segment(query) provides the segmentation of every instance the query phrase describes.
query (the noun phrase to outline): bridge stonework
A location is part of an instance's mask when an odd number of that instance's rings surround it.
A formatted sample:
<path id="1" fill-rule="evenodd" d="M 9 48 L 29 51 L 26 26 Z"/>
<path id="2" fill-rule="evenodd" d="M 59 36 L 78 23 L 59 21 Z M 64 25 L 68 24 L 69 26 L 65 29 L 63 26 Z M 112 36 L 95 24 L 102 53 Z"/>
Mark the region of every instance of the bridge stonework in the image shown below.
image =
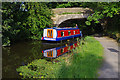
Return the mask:
<path id="1" fill-rule="evenodd" d="M 90 9 L 88 8 L 55 8 L 57 9 L 52 9 L 54 13 L 54 15 L 51 19 L 53 20 L 53 24 L 57 27 L 63 22 L 70 19 L 77 19 L 86 18 L 94 12 Z"/>

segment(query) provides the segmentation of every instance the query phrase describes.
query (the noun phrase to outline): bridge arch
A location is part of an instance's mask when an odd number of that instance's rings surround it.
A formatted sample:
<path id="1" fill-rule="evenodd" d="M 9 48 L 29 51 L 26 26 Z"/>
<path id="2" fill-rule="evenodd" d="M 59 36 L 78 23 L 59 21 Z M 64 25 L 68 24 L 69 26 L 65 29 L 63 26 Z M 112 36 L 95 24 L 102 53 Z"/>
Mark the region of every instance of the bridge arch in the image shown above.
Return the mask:
<path id="1" fill-rule="evenodd" d="M 79 26 L 80 24 L 83 25 L 85 25 L 86 18 L 77 18 L 75 19 L 68 19 L 62 22 L 57 26 L 60 27 L 75 27 L 77 23 Z"/>

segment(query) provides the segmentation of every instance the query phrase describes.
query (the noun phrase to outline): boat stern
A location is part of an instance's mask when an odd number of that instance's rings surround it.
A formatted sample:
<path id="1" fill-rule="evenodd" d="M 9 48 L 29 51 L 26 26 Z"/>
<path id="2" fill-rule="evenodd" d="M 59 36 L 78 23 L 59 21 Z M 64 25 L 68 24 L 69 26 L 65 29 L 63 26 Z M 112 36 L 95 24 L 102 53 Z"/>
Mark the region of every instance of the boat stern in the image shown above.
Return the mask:
<path id="1" fill-rule="evenodd" d="M 56 38 L 54 38 L 42 37 L 41 40 L 53 41 L 57 41 Z"/>

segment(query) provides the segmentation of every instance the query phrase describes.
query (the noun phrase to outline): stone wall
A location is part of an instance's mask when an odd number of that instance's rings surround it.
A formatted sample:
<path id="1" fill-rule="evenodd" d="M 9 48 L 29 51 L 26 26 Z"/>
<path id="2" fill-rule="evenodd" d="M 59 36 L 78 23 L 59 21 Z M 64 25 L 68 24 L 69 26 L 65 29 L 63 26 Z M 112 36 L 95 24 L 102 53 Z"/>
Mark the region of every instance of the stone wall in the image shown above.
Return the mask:
<path id="1" fill-rule="evenodd" d="M 81 13 L 90 12 L 92 11 L 92 9 L 86 8 L 55 8 L 57 9 L 52 9 L 55 15 L 56 14 L 61 14 L 66 12 L 70 12 L 74 13 L 81 12 Z"/>
<path id="2" fill-rule="evenodd" d="M 56 8 L 56 9 L 52 9 L 54 13 L 54 17 L 52 17 L 53 23 L 57 27 L 63 22 L 70 19 L 82 19 L 82 18 L 87 18 L 89 15 L 91 15 L 93 11 L 90 9 L 89 8 Z M 68 14 L 62 14 L 62 13 L 68 13 Z M 79 12 L 79 14 L 74 14 L 74 13 L 78 13 Z M 73 13 L 73 14 L 69 14 L 69 13 Z"/>

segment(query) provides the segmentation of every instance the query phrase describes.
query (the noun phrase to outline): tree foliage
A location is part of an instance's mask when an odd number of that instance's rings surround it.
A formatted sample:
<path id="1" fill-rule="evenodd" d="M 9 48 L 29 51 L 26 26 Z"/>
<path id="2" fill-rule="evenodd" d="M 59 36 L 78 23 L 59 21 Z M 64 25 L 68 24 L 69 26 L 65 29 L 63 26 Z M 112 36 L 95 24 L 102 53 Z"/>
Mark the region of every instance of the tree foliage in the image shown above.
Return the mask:
<path id="1" fill-rule="evenodd" d="M 100 23 L 100 21 L 104 20 L 106 18 L 111 18 L 116 15 L 119 15 L 120 13 L 120 1 L 119 3 L 115 2 L 107 3 L 109 2 L 97 2 L 95 3 L 82 3 L 82 6 L 85 7 L 91 8 L 94 12 L 92 15 L 87 18 L 88 22 L 87 20 L 87 25 L 91 25 L 89 24 L 92 20 L 93 21 L 96 23 Z"/>
<path id="2" fill-rule="evenodd" d="M 47 7 L 46 3 L 32 2 L 28 2 L 24 3 L 24 4 L 20 2 L 14 3 L 4 2 L 2 5 L 2 25 L 3 39 L 2 37 L 3 41 L 3 45 L 10 45 L 10 41 L 13 42 L 18 41 L 16 40 L 32 39 L 39 39 L 41 38 L 41 34 L 44 27 L 48 26 L 52 23 L 51 18 L 52 14 L 51 10 Z"/>

